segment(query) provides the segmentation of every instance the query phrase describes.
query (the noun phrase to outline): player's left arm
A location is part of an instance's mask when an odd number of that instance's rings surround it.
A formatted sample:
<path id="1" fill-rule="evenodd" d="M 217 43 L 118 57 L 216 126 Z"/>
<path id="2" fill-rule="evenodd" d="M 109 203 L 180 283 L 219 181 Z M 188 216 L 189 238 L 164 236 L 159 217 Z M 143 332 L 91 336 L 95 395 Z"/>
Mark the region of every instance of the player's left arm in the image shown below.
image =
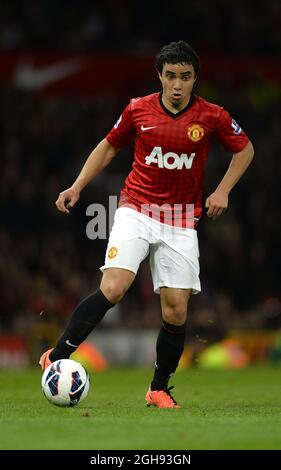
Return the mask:
<path id="1" fill-rule="evenodd" d="M 208 197 L 207 197 L 205 206 L 208 210 L 207 215 L 214 220 L 218 218 L 228 207 L 228 198 L 229 194 L 232 189 L 240 179 L 247 169 L 253 158 L 254 154 L 254 149 L 252 144 L 249 140 L 248 142 L 242 151 L 234 154 L 227 171 L 215 191 Z"/>

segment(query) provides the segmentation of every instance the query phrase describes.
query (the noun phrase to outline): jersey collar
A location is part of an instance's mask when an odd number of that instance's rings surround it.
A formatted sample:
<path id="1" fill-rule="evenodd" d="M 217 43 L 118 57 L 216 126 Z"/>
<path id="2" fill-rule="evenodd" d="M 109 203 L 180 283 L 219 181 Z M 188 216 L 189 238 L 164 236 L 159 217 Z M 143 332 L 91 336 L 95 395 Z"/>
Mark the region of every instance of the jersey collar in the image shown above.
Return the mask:
<path id="1" fill-rule="evenodd" d="M 177 113 L 175 114 L 168 110 L 163 103 L 162 98 L 162 92 L 160 92 L 159 95 L 159 101 L 160 105 L 165 113 L 172 117 L 172 118 L 176 118 L 182 115 L 183 114 L 194 104 L 195 100 L 195 96 L 192 92 L 190 98 L 190 99 L 186 107 Z"/>

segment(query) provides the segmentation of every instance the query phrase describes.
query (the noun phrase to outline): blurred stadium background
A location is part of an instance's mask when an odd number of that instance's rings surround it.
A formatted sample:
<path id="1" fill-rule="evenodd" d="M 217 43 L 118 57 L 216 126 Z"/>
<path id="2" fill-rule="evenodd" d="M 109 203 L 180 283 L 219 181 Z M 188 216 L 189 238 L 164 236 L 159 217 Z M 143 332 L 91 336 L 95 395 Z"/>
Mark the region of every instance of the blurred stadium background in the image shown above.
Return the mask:
<path id="1" fill-rule="evenodd" d="M 187 343 L 182 365 L 197 364 L 203 351 L 214 351 L 205 361 L 217 365 L 239 367 L 252 362 L 281 359 L 280 236 L 280 184 L 281 172 L 280 149 L 280 4 L 278 0 L 258 1 L 196 0 L 155 3 L 153 9 L 149 1 L 135 2 L 124 0 L 82 1 L 68 0 L 18 0 L 14 2 L 2 1 L 0 7 L 0 94 L 1 98 L 0 251 L 0 368 L 35 364 L 42 350 L 54 342 L 76 304 L 99 284 L 101 276 L 98 269 L 103 262 L 107 240 L 89 240 L 86 236 L 86 227 L 90 219 L 85 213 L 90 203 L 97 202 L 107 205 L 109 195 L 118 194 L 132 163 L 132 149 L 123 150 L 112 164 L 85 190 L 79 203 L 68 218 L 57 212 L 54 203 L 59 192 L 71 184 L 91 150 L 110 129 L 131 97 L 141 96 L 160 89 L 154 66 L 154 57 L 163 44 L 183 38 L 196 49 L 201 57 L 202 67 L 196 90 L 203 97 L 224 106 L 247 132 L 255 146 L 255 158 L 246 175 L 232 192 L 228 212 L 216 222 L 202 218 L 199 228 L 202 294 L 193 298 L 190 305 Z M 90 347 L 93 343 L 109 363 L 152 363 L 154 356 L 155 339 L 160 322 L 159 298 L 153 292 L 148 263 L 144 262 L 135 282 L 120 305 L 110 312 L 89 342 Z M 205 184 L 205 197 L 214 189 L 226 170 L 230 157 L 214 142 L 209 160 Z M 103 368 L 102 358 L 90 356 Z M 232 351 L 227 358 L 220 347 Z"/>

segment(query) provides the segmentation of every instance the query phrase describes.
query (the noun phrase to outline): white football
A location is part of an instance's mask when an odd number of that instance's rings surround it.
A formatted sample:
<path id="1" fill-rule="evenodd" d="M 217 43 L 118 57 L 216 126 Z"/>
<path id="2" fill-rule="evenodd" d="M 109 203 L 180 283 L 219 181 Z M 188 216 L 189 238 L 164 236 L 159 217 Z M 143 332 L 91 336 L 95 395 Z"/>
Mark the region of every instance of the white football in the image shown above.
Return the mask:
<path id="1" fill-rule="evenodd" d="M 90 384 L 88 373 L 82 365 L 74 360 L 66 359 L 62 359 L 54 362 L 44 371 L 41 382 L 43 394 L 52 404 L 63 407 L 70 407 L 76 405 L 85 399 L 88 393 Z"/>

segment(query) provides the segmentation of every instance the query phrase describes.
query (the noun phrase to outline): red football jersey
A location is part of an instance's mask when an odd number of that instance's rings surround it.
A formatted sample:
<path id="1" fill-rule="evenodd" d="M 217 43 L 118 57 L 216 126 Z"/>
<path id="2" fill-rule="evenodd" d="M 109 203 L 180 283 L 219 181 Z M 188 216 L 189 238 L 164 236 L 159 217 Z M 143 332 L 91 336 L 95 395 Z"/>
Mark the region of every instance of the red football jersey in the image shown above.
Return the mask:
<path id="1" fill-rule="evenodd" d="M 211 138 L 214 134 L 227 151 L 237 153 L 243 149 L 249 140 L 245 133 L 223 108 L 192 94 L 187 107 L 175 115 L 165 108 L 162 102 L 161 93 L 155 93 L 144 97 L 132 99 L 106 138 L 113 147 L 120 148 L 128 145 L 133 138 L 135 142 L 134 160 L 132 170 L 125 180 L 125 185 L 121 192 L 119 206 L 128 206 L 152 216 L 154 209 L 159 216 L 158 208 L 160 208 L 160 221 L 166 223 L 178 226 L 186 227 L 191 225 L 187 221 L 195 220 L 195 226 L 202 213 L 202 200 L 204 169 L 207 161 Z M 194 206 L 194 214 L 191 212 Z"/>

